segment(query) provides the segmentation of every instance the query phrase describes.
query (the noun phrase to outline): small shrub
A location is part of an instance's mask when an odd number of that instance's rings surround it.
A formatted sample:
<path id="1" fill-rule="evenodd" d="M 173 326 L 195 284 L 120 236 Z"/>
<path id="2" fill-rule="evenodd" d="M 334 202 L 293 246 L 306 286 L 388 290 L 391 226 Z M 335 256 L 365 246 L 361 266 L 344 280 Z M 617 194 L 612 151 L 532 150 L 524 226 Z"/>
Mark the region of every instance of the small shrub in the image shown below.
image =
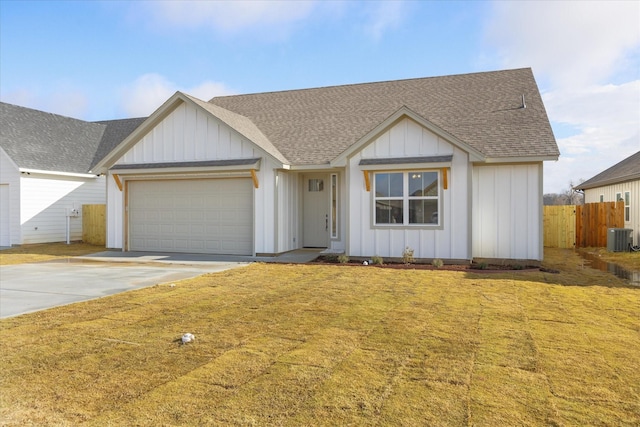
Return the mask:
<path id="1" fill-rule="evenodd" d="M 488 268 L 488 263 L 486 262 L 479 262 L 481 263 L 477 264 L 477 269 L 484 270 Z"/>
<path id="2" fill-rule="evenodd" d="M 334 263 L 338 262 L 338 256 L 336 255 L 325 255 L 324 258 L 325 261 L 330 263 Z"/>
<path id="3" fill-rule="evenodd" d="M 441 259 L 433 259 L 432 264 L 435 268 L 441 268 L 444 264 L 443 260 Z"/>
<path id="4" fill-rule="evenodd" d="M 402 255 L 403 264 L 408 265 L 415 261 L 414 256 L 414 250 L 411 248 L 407 246 L 403 252 Z"/>
<path id="5" fill-rule="evenodd" d="M 371 259 L 371 264 L 374 265 L 383 265 L 383 258 L 379 256 L 373 256 Z"/>
<path id="6" fill-rule="evenodd" d="M 337 257 L 338 262 L 342 264 L 345 264 L 349 262 L 349 256 L 342 254 Z"/>
<path id="7" fill-rule="evenodd" d="M 523 270 L 524 268 L 525 267 L 521 264 L 515 264 L 514 266 L 513 264 L 513 269 L 516 270 Z"/>

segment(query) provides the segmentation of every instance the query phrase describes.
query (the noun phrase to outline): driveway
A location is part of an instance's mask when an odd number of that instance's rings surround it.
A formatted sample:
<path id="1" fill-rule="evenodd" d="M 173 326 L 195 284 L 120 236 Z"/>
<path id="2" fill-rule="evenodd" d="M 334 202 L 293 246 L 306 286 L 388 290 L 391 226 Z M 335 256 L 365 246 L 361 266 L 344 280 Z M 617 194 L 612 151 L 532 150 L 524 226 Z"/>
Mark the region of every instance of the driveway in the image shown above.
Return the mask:
<path id="1" fill-rule="evenodd" d="M 125 291 L 195 277 L 206 273 L 217 272 L 248 265 L 248 262 L 232 261 L 192 261 L 185 257 L 176 257 L 170 262 L 161 262 L 158 256 L 121 259 L 115 258 L 86 256 L 71 258 L 61 261 L 53 261 L 37 263 L 0 266 L 0 318 L 4 318 L 114 294 Z"/>

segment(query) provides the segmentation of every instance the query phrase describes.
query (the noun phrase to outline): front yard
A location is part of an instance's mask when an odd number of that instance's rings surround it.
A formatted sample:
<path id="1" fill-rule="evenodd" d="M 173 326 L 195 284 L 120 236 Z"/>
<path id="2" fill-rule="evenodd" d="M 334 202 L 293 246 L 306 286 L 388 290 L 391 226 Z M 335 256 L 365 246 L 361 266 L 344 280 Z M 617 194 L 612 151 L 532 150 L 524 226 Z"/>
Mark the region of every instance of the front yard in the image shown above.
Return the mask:
<path id="1" fill-rule="evenodd" d="M 572 251 L 550 250 L 545 265 L 561 272 L 512 272 L 485 274 L 443 271 L 403 271 L 363 267 L 257 264 L 249 267 L 153 287 L 0 321 L 1 425 L 401 425 L 483 426 L 514 425 L 640 425 L 640 288 L 629 287 L 611 275 L 586 268 Z M 195 342 L 182 345 L 179 339 L 186 331 L 195 334 Z"/>

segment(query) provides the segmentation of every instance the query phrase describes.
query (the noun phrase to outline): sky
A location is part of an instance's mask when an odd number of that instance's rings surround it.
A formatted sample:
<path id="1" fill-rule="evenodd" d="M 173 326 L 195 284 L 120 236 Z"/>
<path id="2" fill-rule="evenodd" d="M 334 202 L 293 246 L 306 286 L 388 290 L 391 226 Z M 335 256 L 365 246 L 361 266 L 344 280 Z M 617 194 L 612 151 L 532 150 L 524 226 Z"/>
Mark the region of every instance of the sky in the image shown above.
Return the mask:
<path id="1" fill-rule="evenodd" d="M 238 1 L 58 1 L 0 0 L 0 101 L 89 121 L 148 116 L 178 90 L 207 101 L 214 96 L 263 92 L 530 67 L 536 79 L 561 153 L 559 160 L 544 164 L 544 193 L 560 193 L 640 150 L 640 2 L 636 1 Z"/>

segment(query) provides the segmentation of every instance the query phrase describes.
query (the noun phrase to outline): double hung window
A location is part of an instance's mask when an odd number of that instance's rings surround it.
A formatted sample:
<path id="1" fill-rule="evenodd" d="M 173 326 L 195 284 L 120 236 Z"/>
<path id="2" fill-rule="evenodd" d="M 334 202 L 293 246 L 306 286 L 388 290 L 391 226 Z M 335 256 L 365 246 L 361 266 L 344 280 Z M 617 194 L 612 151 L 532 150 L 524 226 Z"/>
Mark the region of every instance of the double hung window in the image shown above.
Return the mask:
<path id="1" fill-rule="evenodd" d="M 374 184 L 374 221 L 375 225 L 439 225 L 440 188 L 439 183 L 439 171 L 413 171 L 411 172 L 393 172 L 375 173 Z"/>

